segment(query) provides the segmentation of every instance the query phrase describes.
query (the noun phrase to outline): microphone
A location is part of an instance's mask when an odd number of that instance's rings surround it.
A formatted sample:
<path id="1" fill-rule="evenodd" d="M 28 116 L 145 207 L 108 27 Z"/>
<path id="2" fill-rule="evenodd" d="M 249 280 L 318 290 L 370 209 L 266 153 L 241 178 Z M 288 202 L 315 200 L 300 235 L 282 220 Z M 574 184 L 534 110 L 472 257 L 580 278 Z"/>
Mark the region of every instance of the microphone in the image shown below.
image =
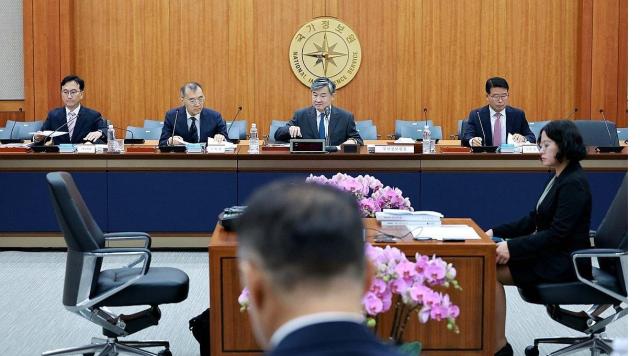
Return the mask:
<path id="1" fill-rule="evenodd" d="M 613 139 L 604 114 L 604 110 L 602 109 L 601 109 L 599 111 L 601 115 L 601 118 L 604 124 L 608 134 L 609 138 L 609 142 L 612 143 L 613 141 Z"/>
<path id="2" fill-rule="evenodd" d="M 14 130 L 16 125 L 17 125 L 17 121 L 14 121 L 13 125 L 10 131 L 8 138 L 0 140 L 0 143 L 5 144 L 18 143 L 22 143 L 25 141 L 22 139 L 16 139 L 12 138 L 12 134 Z"/>
<path id="3" fill-rule="evenodd" d="M 568 120 L 578 112 L 578 108 L 576 106 L 565 118 L 564 120 Z"/>
<path id="4" fill-rule="evenodd" d="M 174 136 L 177 123 L 177 119 L 179 110 L 179 107 L 176 111 L 174 119 L 174 123 L 171 136 L 170 138 L 171 140 L 171 146 L 174 146 L 175 144 L 174 140 L 173 139 Z"/>
<path id="5" fill-rule="evenodd" d="M 77 115 L 68 121 L 66 121 L 55 129 L 50 133 L 41 141 L 43 145 L 40 145 L 40 141 L 34 142 L 30 145 L 31 149 L 35 152 L 59 152 L 59 148 L 57 145 L 49 146 L 45 146 L 45 144 L 50 137 L 56 132 L 69 123 L 76 121 L 79 115 Z M 71 136 L 68 137 L 71 143 Z"/>
<path id="6" fill-rule="evenodd" d="M 425 121 L 425 125 L 428 121 L 428 109 L 425 105 L 425 107 L 423 107 L 423 114 Z"/>
<path id="7" fill-rule="evenodd" d="M 242 105 L 239 105 L 235 114 L 230 124 L 227 129 L 227 134 L 230 141 L 235 141 L 234 143 L 239 141 L 239 136 L 237 139 L 233 139 L 230 137 L 231 129 L 237 118 L 239 114 L 242 110 L 243 109 Z"/>
<path id="8" fill-rule="evenodd" d="M 143 139 L 138 139 L 134 138 L 134 132 L 128 129 L 129 128 L 124 128 L 113 125 L 112 125 L 114 129 L 118 129 L 132 134 L 131 139 L 124 138 L 124 143 L 127 144 L 142 144 L 146 141 Z M 99 127 L 99 129 L 108 129 L 108 126 L 105 119 L 101 117 L 102 121 L 106 125 L 104 126 Z M 126 133 L 125 136 L 126 138 Z"/>
<path id="9" fill-rule="evenodd" d="M 480 111 L 476 110 L 476 114 L 482 131 L 483 139 L 482 146 L 486 146 L 486 137 L 485 132 L 483 127 L 482 122 L 480 118 L 479 112 Z"/>
<path id="10" fill-rule="evenodd" d="M 337 152 L 338 149 L 337 146 L 331 145 L 330 135 L 329 130 L 329 124 L 330 120 L 331 110 L 330 106 L 326 106 L 324 110 L 325 118 L 327 122 L 327 129 L 325 137 L 325 151 L 328 152 Z"/>

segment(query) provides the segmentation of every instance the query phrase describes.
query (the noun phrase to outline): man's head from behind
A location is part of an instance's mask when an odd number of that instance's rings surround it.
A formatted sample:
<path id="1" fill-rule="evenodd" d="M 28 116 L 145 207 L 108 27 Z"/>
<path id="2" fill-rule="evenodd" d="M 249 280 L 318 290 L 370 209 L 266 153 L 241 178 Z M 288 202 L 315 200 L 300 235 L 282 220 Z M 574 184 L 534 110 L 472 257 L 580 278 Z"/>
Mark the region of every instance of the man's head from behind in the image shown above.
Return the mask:
<path id="1" fill-rule="evenodd" d="M 250 290 L 250 311 L 255 334 L 262 346 L 268 347 L 268 339 L 281 324 L 291 319 L 302 315 L 320 312 L 359 312 L 361 298 L 368 285 L 361 220 L 355 199 L 351 196 L 330 187 L 311 184 L 296 184 L 274 183 L 259 190 L 252 198 L 238 225 L 238 251 L 240 268 L 244 283 Z"/>

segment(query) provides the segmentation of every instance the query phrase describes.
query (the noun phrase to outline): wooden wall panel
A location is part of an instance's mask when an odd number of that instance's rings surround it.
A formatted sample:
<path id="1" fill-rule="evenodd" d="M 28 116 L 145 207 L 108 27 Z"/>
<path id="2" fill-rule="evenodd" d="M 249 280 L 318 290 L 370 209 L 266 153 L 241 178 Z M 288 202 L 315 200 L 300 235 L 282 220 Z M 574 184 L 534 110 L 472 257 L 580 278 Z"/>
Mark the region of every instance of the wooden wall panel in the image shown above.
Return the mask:
<path id="1" fill-rule="evenodd" d="M 99 110 L 118 126 L 141 125 L 144 118 L 162 118 L 166 110 L 178 104 L 178 87 L 186 81 L 195 80 L 203 84 L 208 106 L 219 110 L 227 120 L 231 119 L 238 105 L 243 105 L 242 119 L 258 123 L 261 135 L 266 135 L 270 119 L 289 119 L 293 111 L 310 103 L 308 89 L 296 80 L 287 63 L 290 38 L 297 28 L 315 16 L 329 15 L 339 17 L 357 32 L 363 48 L 363 63 L 355 79 L 338 93 L 337 104 L 352 111 L 358 119 L 373 118 L 381 135 L 392 133 L 395 118 L 422 119 L 422 107 L 429 107 L 429 117 L 444 127 L 445 135 L 455 132 L 457 120 L 466 116 L 471 109 L 485 104 L 484 81 L 491 76 L 505 76 L 511 84 L 511 104 L 523 108 L 531 121 L 565 117 L 574 106 L 605 107 L 609 118 L 615 121 L 626 109 L 626 21 L 626 0 L 562 0 L 467 0 L 451 2 L 432 0 L 405 0 L 393 2 L 381 0 L 322 1 L 192 0 L 112 0 L 54 0 L 45 2 L 25 1 L 25 14 L 37 20 L 45 13 L 58 12 L 58 21 L 68 13 L 66 23 L 58 23 L 58 34 L 45 32 L 38 21 L 24 32 L 48 46 L 33 46 L 33 80 L 25 82 L 34 92 L 24 100 L 27 113 L 43 112 L 59 104 L 58 89 L 40 83 L 58 83 L 65 70 L 50 71 L 51 66 L 73 69 L 87 80 L 86 105 Z M 57 45 L 69 37 L 73 40 L 65 49 Z M 600 80 L 612 75 L 619 80 Z"/>

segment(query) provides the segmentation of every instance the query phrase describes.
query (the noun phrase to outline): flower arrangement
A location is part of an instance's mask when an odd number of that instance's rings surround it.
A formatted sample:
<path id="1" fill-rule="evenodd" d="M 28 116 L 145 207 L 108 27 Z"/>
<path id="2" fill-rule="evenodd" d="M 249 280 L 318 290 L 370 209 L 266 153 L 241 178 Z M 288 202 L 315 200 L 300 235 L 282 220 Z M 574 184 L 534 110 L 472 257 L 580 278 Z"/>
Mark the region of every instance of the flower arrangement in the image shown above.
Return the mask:
<path id="1" fill-rule="evenodd" d="M 455 322 L 460 313 L 459 307 L 452 303 L 448 294 L 436 291 L 431 287 L 451 287 L 462 290 L 456 279 L 456 270 L 453 265 L 435 256 L 429 257 L 416 253 L 414 262 L 410 261 L 401 250 L 387 246 L 383 248 L 366 244 L 366 255 L 375 268 L 375 275 L 368 291 L 363 298 L 363 306 L 368 318 L 368 324 L 371 328 L 376 326 L 378 316 L 394 307 L 394 315 L 390 339 L 397 343 L 401 343 L 404 330 L 412 312 L 417 311 L 419 322 L 424 324 L 431 320 L 441 321 L 446 320 L 448 329 L 459 334 L 459 330 Z"/>
<path id="2" fill-rule="evenodd" d="M 339 173 L 330 178 L 321 175 L 319 176 L 309 175 L 306 180 L 307 183 L 312 183 L 333 186 L 341 190 L 354 194 L 358 201 L 361 214 L 364 217 L 375 217 L 375 213 L 387 209 L 399 209 L 413 211 L 409 198 L 403 198 L 401 189 L 385 186 L 376 178 L 368 175 L 353 177 L 343 173 Z"/>
<path id="3" fill-rule="evenodd" d="M 375 247 L 366 243 L 366 256 L 373 265 L 375 274 L 368 290 L 362 300 L 363 311 L 367 318 L 367 325 L 372 328 L 376 328 L 379 315 L 395 307 L 390 340 L 398 345 L 403 342 L 402 337 L 407 323 L 412 313 L 417 312 L 419 322 L 424 324 L 430 320 L 447 321 L 447 329 L 459 334 L 459 329 L 455 322 L 460 313 L 459 307 L 452 303 L 448 294 L 436 291 L 432 287 L 454 288 L 458 290 L 463 290 L 456 279 L 456 270 L 453 265 L 435 256 L 429 257 L 416 253 L 414 262 L 410 261 L 402 251 L 394 247 Z M 248 289 L 244 288 L 238 299 L 242 312 L 249 307 Z"/>

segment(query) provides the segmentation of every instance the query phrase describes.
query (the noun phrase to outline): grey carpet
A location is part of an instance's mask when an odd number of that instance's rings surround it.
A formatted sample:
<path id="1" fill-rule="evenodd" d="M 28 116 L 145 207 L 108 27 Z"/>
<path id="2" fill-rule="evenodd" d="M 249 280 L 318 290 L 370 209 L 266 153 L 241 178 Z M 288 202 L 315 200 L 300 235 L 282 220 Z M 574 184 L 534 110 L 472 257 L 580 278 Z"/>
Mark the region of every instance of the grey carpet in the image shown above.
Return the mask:
<path id="1" fill-rule="evenodd" d="M 90 339 L 101 335 L 101 330 L 93 324 L 67 311 L 61 303 L 65 263 L 65 254 L 60 252 L 7 252 L 0 252 L 0 337 L 0 355 L 37 355 L 47 350 L 86 344 Z M 198 345 L 188 329 L 188 320 L 206 308 L 209 302 L 208 283 L 208 260 L 206 252 L 154 252 L 152 266 L 169 266 L 183 269 L 190 277 L 189 298 L 181 304 L 161 306 L 163 314 L 160 324 L 132 335 L 130 339 L 169 339 L 173 355 L 199 355 Z M 550 319 L 542 306 L 532 305 L 522 301 L 514 287 L 507 289 L 508 309 L 507 336 L 516 351 L 516 355 L 522 355 L 525 347 L 536 337 L 577 335 Z M 607 330 L 610 337 L 627 337 L 627 319 L 623 318 Z M 543 346 L 540 351 L 543 355 L 558 347 Z M 123 260 L 113 261 L 115 266 L 122 265 Z M 584 352 L 577 355 L 588 355 Z"/>

